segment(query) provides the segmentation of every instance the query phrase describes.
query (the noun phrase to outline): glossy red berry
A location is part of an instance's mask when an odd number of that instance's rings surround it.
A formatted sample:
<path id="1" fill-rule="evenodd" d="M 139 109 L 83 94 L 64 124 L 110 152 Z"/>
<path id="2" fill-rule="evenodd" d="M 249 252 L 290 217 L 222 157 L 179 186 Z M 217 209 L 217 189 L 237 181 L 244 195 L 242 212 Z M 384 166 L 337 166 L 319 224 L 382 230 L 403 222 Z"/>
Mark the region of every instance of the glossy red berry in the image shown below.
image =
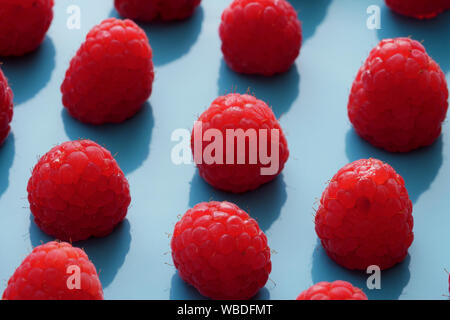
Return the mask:
<path id="1" fill-rule="evenodd" d="M 27 189 L 31 212 L 33 213 L 35 222 L 44 232 L 58 239 L 68 241 L 77 241 L 86 239 L 92 236 L 99 237 L 109 234 L 125 217 L 131 200 L 128 181 L 109 151 L 90 140 L 79 140 L 66 142 L 53 148 L 41 158 L 33 170 Z"/>
<path id="2" fill-rule="evenodd" d="M 424 47 L 417 41 L 407 38 L 383 39 L 372 51 L 358 73 L 352 87 L 348 104 L 348 116 L 358 134 L 375 146 L 394 152 L 405 152 L 431 144 L 440 136 L 442 124 L 446 116 L 448 105 L 448 90 L 445 76 L 438 64 L 427 54 Z"/>
<path id="3" fill-rule="evenodd" d="M 10 279 L 2 297 L 3 300 L 103 300 L 103 290 L 95 267 L 91 262 L 85 252 L 81 249 L 72 246 L 68 243 L 62 242 L 48 242 L 48 243 L 38 246 L 30 253 L 16 270 Z"/>
<path id="4" fill-rule="evenodd" d="M 325 250 L 330 257 L 339 264 L 350 269 L 366 270 L 368 266 L 375 265 L 382 269 L 387 269 L 402 261 L 406 257 L 408 249 L 414 240 L 413 227 L 412 204 L 407 192 L 403 178 L 389 165 L 375 159 L 363 159 L 351 163 L 341 168 L 332 179 L 322 195 L 315 219 L 315 226 L 316 232 Z"/>
<path id="5" fill-rule="evenodd" d="M 426 19 L 433 18 L 446 10 L 450 9 L 450 0 L 385 0 L 386 4 L 394 11 L 400 14 L 420 19 Z"/>
<path id="6" fill-rule="evenodd" d="M 152 51 L 145 32 L 132 21 L 109 18 L 93 28 L 88 34 L 85 41 L 81 46 L 71 61 L 61 88 L 63 103 L 72 116 L 83 122 L 94 124 L 113 123 L 121 122 L 135 115 L 142 107 L 151 94 L 154 76 L 152 57 Z"/>
<path id="7" fill-rule="evenodd" d="M 158 20 L 166 21 L 179 20 L 187 18 L 191 16 L 202 0 L 115 0 L 114 2 L 116 10 L 125 18 L 147 22 Z"/>
<path id="8" fill-rule="evenodd" d="M 302 40 L 302 32 L 301 25 L 296 12 L 290 3 L 284 0 L 234 0 L 223 13 L 219 32 L 222 43 L 222 51 L 226 62 L 230 68 L 237 72 L 249 74 L 259 74 L 267 76 L 287 71 L 292 65 L 300 52 Z"/>
<path id="9" fill-rule="evenodd" d="M 262 101 L 248 94 L 230 94 L 216 99 L 211 105 L 199 118 L 193 130 L 191 139 L 193 155 L 201 177 L 214 187 L 230 192 L 239 193 L 253 190 L 277 177 L 282 171 L 289 156 L 289 152 L 286 138 L 272 110 Z M 219 135 L 215 138 L 211 138 L 210 135 Z"/>
<path id="10" fill-rule="evenodd" d="M 201 203 L 188 210 L 176 224 L 171 242 L 173 260 L 181 278 L 198 289 L 202 295 L 215 299 L 248 299 L 254 296 L 267 282 L 271 269 L 270 250 L 267 244 L 267 238 L 260 228 L 255 220 L 237 206 L 228 202 L 213 202 Z"/>
<path id="11" fill-rule="evenodd" d="M 35 50 L 43 41 L 53 19 L 53 12 L 54 0 L 2 0 L 0 8 L 0 56 L 20 56 Z"/>
<path id="12" fill-rule="evenodd" d="M 12 120 L 13 114 L 13 93 L 11 89 L 8 84 L 8 82 L 1 69 L 0 70 L 0 147 L 9 135 L 10 129 L 10 124 Z"/>
<path id="13" fill-rule="evenodd" d="M 321 282 L 316 284 L 312 286 L 308 289 L 304 291 L 298 296 L 296 300 L 368 300 L 367 296 L 364 293 L 361 289 L 354 287 L 351 283 L 343 281 L 338 280 L 331 283 L 327 282 Z"/>

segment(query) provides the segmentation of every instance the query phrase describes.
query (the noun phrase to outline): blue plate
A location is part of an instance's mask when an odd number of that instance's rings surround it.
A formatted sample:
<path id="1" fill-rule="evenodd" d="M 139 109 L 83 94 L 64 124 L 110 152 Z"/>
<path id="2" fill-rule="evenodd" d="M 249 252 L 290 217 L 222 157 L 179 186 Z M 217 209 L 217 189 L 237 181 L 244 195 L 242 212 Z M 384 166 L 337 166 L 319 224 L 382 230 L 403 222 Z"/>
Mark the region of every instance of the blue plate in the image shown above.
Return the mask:
<path id="1" fill-rule="evenodd" d="M 319 281 L 347 280 L 360 287 L 373 299 L 446 299 L 448 292 L 448 275 L 444 268 L 450 268 L 450 168 L 448 143 L 450 126 L 444 125 L 442 137 L 432 146 L 407 154 L 391 154 L 375 148 L 360 139 L 350 127 L 346 109 L 349 90 L 358 69 L 372 48 L 384 37 L 410 36 L 423 41 L 430 55 L 439 62 L 450 82 L 450 11 L 430 21 L 418 21 L 391 13 L 382 0 L 291 0 L 303 22 L 304 41 L 299 59 L 287 73 L 270 78 L 239 75 L 229 70 L 222 59 L 218 29 L 221 13 L 230 1 L 205 0 L 191 19 L 171 24 L 142 25 L 148 34 L 155 56 L 156 75 L 153 94 L 141 112 L 124 124 L 95 127 L 77 122 L 63 110 L 59 88 L 70 60 L 91 28 L 107 17 L 117 16 L 111 1 L 57 0 L 55 7 L 55 18 L 46 38 L 39 50 L 25 57 L 3 60 L 3 69 L 15 94 L 15 112 L 11 134 L 0 152 L 0 293 L 4 290 L 10 276 L 33 247 L 53 239 L 40 231 L 31 219 L 27 199 L 26 185 L 37 159 L 55 145 L 70 139 L 89 138 L 107 147 L 116 157 L 131 184 L 132 202 L 127 218 L 110 236 L 75 243 L 85 249 L 99 271 L 106 299 L 194 299 L 202 297 L 178 277 L 170 253 L 170 236 L 178 216 L 197 203 L 212 200 L 232 200 L 255 217 L 268 236 L 273 253 L 273 270 L 266 287 L 255 297 L 261 299 L 294 299 L 302 290 Z M 346 163 L 370 156 L 388 162 L 404 177 L 414 205 L 415 239 L 404 262 L 381 274 L 381 290 L 367 290 L 367 273 L 344 270 L 328 258 L 317 240 L 313 220 L 314 209 L 327 181 Z M 217 191 L 202 181 L 193 165 L 173 165 L 170 152 L 176 143 L 170 140 L 172 132 L 180 127 L 190 130 L 197 117 L 218 96 L 233 91 L 244 93 L 248 89 L 271 105 L 287 135 L 291 156 L 283 173 L 279 178 L 255 191 L 242 195 L 233 195 Z M 381 6 L 381 30 L 368 30 L 366 8 L 373 4 Z M 74 4 L 81 8 L 81 29 L 67 29 L 66 24 L 68 17 L 67 8 Z"/>

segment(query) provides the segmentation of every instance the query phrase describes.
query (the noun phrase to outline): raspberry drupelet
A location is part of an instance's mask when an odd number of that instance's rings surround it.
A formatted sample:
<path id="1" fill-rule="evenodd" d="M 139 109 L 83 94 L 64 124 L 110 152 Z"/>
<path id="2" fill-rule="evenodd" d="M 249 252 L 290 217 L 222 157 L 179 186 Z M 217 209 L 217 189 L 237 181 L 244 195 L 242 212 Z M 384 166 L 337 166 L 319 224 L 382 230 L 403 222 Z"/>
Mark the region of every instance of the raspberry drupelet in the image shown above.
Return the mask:
<path id="1" fill-rule="evenodd" d="M 60 240 L 71 241 L 77 241 L 86 239 L 92 236 L 99 237 L 109 234 L 125 217 L 131 200 L 128 181 L 109 151 L 89 140 L 81 140 L 79 141 L 69 141 L 55 147 L 42 157 L 34 168 L 27 188 L 30 207 L 35 223 L 46 233 Z"/>
<path id="2" fill-rule="evenodd" d="M 354 287 L 351 283 L 344 281 L 338 280 L 331 283 L 327 282 L 320 282 L 312 286 L 308 289 L 304 291 L 298 296 L 296 300 L 368 300 L 367 296 L 364 293 L 361 289 Z"/>
<path id="3" fill-rule="evenodd" d="M 358 134 L 375 146 L 394 152 L 405 152 L 431 144 L 440 136 L 442 124 L 446 116 L 448 105 L 448 90 L 445 76 L 438 64 L 428 56 L 424 47 L 417 41 L 407 38 L 383 39 L 372 51 L 358 73 L 352 87 L 348 104 L 348 116 Z"/>
<path id="4" fill-rule="evenodd" d="M 12 120 L 13 114 L 13 93 L 11 89 L 8 84 L 8 82 L 1 69 L 0 70 L 0 146 L 2 145 L 8 136 L 10 131 L 10 124 Z"/>
<path id="5" fill-rule="evenodd" d="M 69 243 L 52 241 L 36 247 L 25 259 L 22 263 L 16 270 L 10 279 L 2 297 L 3 300 L 103 300 L 103 290 L 95 267 L 83 250 L 72 246 Z M 80 277 L 77 283 L 76 275 Z"/>
<path id="6" fill-rule="evenodd" d="M 71 61 L 61 88 L 63 104 L 72 116 L 83 122 L 92 124 L 115 123 L 123 122 L 137 113 L 151 94 L 154 77 L 152 57 L 152 50 L 145 32 L 132 21 L 109 18 L 93 28 L 88 34 L 85 41 L 81 46 Z"/>
<path id="7" fill-rule="evenodd" d="M 387 269 L 402 261 L 406 256 L 414 237 L 413 230 L 412 204 L 409 198 L 403 179 L 391 166 L 376 159 L 363 159 L 351 163 L 341 168 L 332 179 L 322 195 L 315 219 L 315 226 L 316 232 L 325 250 L 330 257 L 339 264 L 349 269 L 365 270 L 369 265 L 376 265 L 382 269 Z"/>
<path id="8" fill-rule="evenodd" d="M 267 76 L 287 71 L 299 55 L 302 42 L 302 32 L 301 25 L 296 12 L 290 3 L 284 0 L 234 0 L 223 13 L 219 32 L 222 43 L 222 51 L 226 62 L 230 68 L 239 73 L 256 74 Z"/>
<path id="9" fill-rule="evenodd" d="M 247 213 L 234 204 L 227 202 L 213 202 L 201 203 L 188 210 L 176 224 L 171 242 L 172 255 L 175 266 L 178 270 L 180 277 L 193 286 L 204 296 L 214 299 L 248 299 L 254 296 L 267 282 L 271 269 L 270 251 L 265 234 L 261 231 L 256 221 L 250 217 Z"/>
<path id="10" fill-rule="evenodd" d="M 149 22 L 157 20 L 168 21 L 185 19 L 191 16 L 202 0 L 115 0 L 114 3 L 116 9 L 122 17 L 145 22 Z"/>
<path id="11" fill-rule="evenodd" d="M 206 182 L 219 189 L 230 192 L 239 193 L 253 190 L 277 177 L 282 171 L 289 156 L 287 141 L 276 117 L 266 103 L 248 94 L 230 94 L 217 98 L 205 112 L 201 114 L 196 124 L 201 124 L 201 130 L 194 125 L 191 138 L 191 147 L 200 175 Z M 207 153 L 218 141 L 214 140 L 207 143 L 205 136 L 216 131 L 222 136 L 222 144 L 214 153 L 212 161 L 207 159 Z M 273 159 L 268 163 L 263 158 L 265 153 Z M 237 135 L 232 137 L 230 131 Z M 266 152 L 262 152 L 264 146 Z"/>
<path id="12" fill-rule="evenodd" d="M 450 9 L 450 0 L 385 0 L 386 4 L 394 11 L 398 13 L 403 15 L 420 19 L 428 19 L 436 17 L 439 14 L 449 9 Z"/>
<path id="13" fill-rule="evenodd" d="M 54 0 L 2 0 L 0 8 L 0 56 L 21 56 L 35 50 L 43 41 L 53 19 L 53 12 Z"/>

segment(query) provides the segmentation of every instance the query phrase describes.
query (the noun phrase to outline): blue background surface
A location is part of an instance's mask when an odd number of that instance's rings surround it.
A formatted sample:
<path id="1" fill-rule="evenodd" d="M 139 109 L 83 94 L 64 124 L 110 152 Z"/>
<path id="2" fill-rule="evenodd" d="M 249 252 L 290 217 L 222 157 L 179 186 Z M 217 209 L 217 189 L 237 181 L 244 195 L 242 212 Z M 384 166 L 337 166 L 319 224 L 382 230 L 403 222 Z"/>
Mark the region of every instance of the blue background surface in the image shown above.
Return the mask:
<path id="1" fill-rule="evenodd" d="M 127 218 L 109 237 L 75 243 L 85 249 L 99 271 L 106 299 L 181 299 L 202 298 L 195 290 L 182 282 L 172 264 L 169 245 L 171 232 L 179 216 L 198 202 L 212 200 L 229 200 L 235 202 L 257 219 L 268 236 L 272 252 L 273 271 L 266 286 L 256 297 L 262 299 L 294 299 L 302 290 L 319 281 L 347 280 L 360 287 L 373 299 L 445 299 L 448 292 L 448 275 L 444 269 L 450 267 L 450 199 L 449 124 L 444 124 L 442 137 L 432 146 L 407 154 L 391 154 L 375 148 L 358 138 L 348 122 L 346 107 L 349 91 L 357 70 L 379 40 L 386 37 L 409 36 L 423 41 L 429 53 L 441 66 L 450 82 L 450 11 L 430 21 L 418 21 L 392 14 L 381 0 L 291 0 L 303 22 L 304 40 L 299 60 L 287 73 L 270 78 L 243 76 L 230 71 L 223 61 L 217 32 L 221 13 L 230 1 L 205 0 L 190 20 L 176 23 L 143 25 L 153 46 L 156 71 L 153 94 L 141 112 L 125 123 L 98 127 L 85 125 L 73 119 L 63 110 L 59 88 L 70 60 L 91 28 L 107 17 L 117 16 L 111 1 L 57 0 L 55 7 L 55 18 L 44 42 L 38 51 L 21 58 L 3 59 L 2 67 L 15 94 L 15 112 L 11 134 L 0 151 L 0 293 L 4 290 L 10 276 L 33 247 L 52 239 L 41 232 L 32 221 L 27 201 L 26 185 L 37 159 L 55 145 L 70 139 L 89 138 L 107 147 L 116 157 L 130 182 L 132 201 Z M 388 162 L 404 177 L 414 206 L 415 240 L 404 263 L 382 273 L 382 289 L 369 291 L 365 286 L 367 274 L 343 269 L 329 259 L 317 241 L 313 220 L 314 208 L 327 182 L 339 168 L 352 160 L 374 157 Z M 248 89 L 272 106 L 287 136 L 291 155 L 283 174 L 271 183 L 245 195 L 232 195 L 215 190 L 200 179 L 193 165 L 173 165 L 170 156 L 174 144 L 169 137 L 176 128 L 190 129 L 199 114 L 218 96 L 233 91 L 244 93 Z M 373 3 L 381 6 L 382 30 L 368 30 L 366 8 Z M 81 6 L 81 30 L 70 30 L 66 27 L 67 7 L 72 4 Z"/>

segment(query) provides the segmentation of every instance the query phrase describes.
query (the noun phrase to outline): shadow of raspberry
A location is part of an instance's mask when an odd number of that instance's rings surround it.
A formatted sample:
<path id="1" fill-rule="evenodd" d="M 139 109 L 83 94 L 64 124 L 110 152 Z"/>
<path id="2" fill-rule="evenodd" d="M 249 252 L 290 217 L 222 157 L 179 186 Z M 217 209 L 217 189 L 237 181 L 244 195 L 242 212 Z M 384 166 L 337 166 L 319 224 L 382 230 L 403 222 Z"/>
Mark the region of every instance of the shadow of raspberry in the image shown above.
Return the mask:
<path id="1" fill-rule="evenodd" d="M 428 53 L 441 67 L 444 73 L 450 72 L 450 47 L 448 39 L 448 33 L 450 29 L 450 10 L 443 13 L 432 19 L 420 20 L 400 15 L 394 12 L 384 5 L 381 11 L 381 28 L 377 33 L 379 39 L 399 37 L 410 37 L 422 43 L 425 47 Z"/>
<path id="2" fill-rule="evenodd" d="M 269 230 L 271 226 L 280 216 L 281 210 L 287 199 L 286 187 L 282 175 L 270 182 L 263 185 L 256 190 L 240 194 L 229 193 L 215 189 L 203 180 L 196 171 L 191 182 L 189 204 L 190 208 L 201 202 L 216 201 L 228 201 L 234 203 L 244 210 L 253 218 L 257 221 L 261 229 L 265 232 Z"/>
<path id="3" fill-rule="evenodd" d="M 4 192 L 8 189 L 9 183 L 9 171 L 12 166 L 14 161 L 15 149 L 15 142 L 13 133 L 10 133 L 2 146 L 0 146 L 0 199 Z"/>
<path id="4" fill-rule="evenodd" d="M 8 79 L 8 82 L 14 93 L 14 107 L 19 106 L 32 98 L 42 89 L 46 86 L 50 79 L 55 66 L 55 48 L 50 37 L 47 36 L 39 48 L 35 51 L 20 57 L 0 57 L 0 62 L 2 62 L 2 69 Z"/>
<path id="5" fill-rule="evenodd" d="M 367 280 L 371 274 L 361 271 L 349 270 L 342 267 L 329 258 L 319 241 L 318 241 L 313 253 L 311 272 L 312 280 L 314 284 L 323 281 L 332 282 L 338 280 L 343 280 L 351 283 L 355 286 L 363 290 L 370 300 L 397 300 L 400 296 L 409 282 L 410 278 L 409 263 L 410 265 L 410 257 L 408 254 L 404 261 L 389 269 L 381 271 L 381 289 L 368 290 L 367 285 Z M 307 288 L 301 289 L 306 290 Z"/>
<path id="6" fill-rule="evenodd" d="M 209 299 L 203 296 L 192 286 L 188 284 L 182 280 L 177 271 L 172 277 L 171 281 L 170 294 L 170 300 L 206 300 Z M 270 300 L 270 294 L 269 290 L 264 286 L 251 300 Z"/>
<path id="7" fill-rule="evenodd" d="M 406 187 L 408 191 L 410 198 L 413 203 L 417 202 L 421 194 L 428 190 L 438 173 L 443 161 L 443 139 L 441 135 L 433 145 L 415 150 L 407 153 L 391 153 L 375 147 L 370 144 L 358 136 L 356 132 L 352 128 L 347 132 L 346 139 L 346 154 L 350 162 L 365 158 L 375 158 L 386 162 L 390 165 L 404 178 Z"/>
<path id="8" fill-rule="evenodd" d="M 105 237 L 99 238 L 93 238 L 75 243 L 76 246 L 84 249 L 96 267 L 102 284 L 104 289 L 109 286 L 124 263 L 127 255 L 129 251 L 132 238 L 130 230 L 130 224 L 127 218 L 122 223 L 117 226 L 112 233 Z"/>
<path id="9" fill-rule="evenodd" d="M 85 251 L 96 268 L 103 288 L 107 288 L 113 281 L 116 275 L 124 263 L 130 247 L 131 239 L 130 224 L 127 218 L 116 227 L 113 232 L 105 237 L 99 238 L 91 238 L 87 240 L 76 242 L 72 245 L 81 248 Z M 54 238 L 42 232 L 34 222 L 33 215 L 30 213 L 30 222 L 29 231 L 30 241 L 33 248 L 44 243 L 55 240 Z"/>
<path id="10" fill-rule="evenodd" d="M 328 7 L 332 0 L 290 0 L 289 1 L 293 7 L 294 7 L 298 14 L 299 18 L 302 23 L 302 27 L 303 41 L 304 42 L 309 38 L 313 36 L 317 28 L 322 22 L 325 18 L 327 13 Z"/>
<path id="11" fill-rule="evenodd" d="M 149 39 L 150 44 L 153 50 L 153 61 L 156 66 L 162 66 L 178 59 L 187 54 L 198 38 L 201 31 L 201 28 L 204 17 L 204 11 L 201 5 L 200 5 L 191 17 L 185 20 L 168 22 L 153 22 L 149 23 L 137 22 L 140 27 L 145 31 Z M 113 7 L 109 17 L 122 18 Z"/>
<path id="12" fill-rule="evenodd" d="M 300 77 L 296 63 L 287 72 L 269 77 L 254 75 L 239 74 L 230 69 L 222 58 L 219 72 L 218 87 L 218 94 L 223 95 L 234 92 L 239 93 L 249 93 L 266 102 L 272 109 L 276 117 L 279 118 L 289 110 L 299 95 L 300 81 Z"/>
<path id="13" fill-rule="evenodd" d="M 258 291 L 258 293 L 250 300 L 270 300 L 270 291 L 265 287 L 264 287 Z"/>
<path id="14" fill-rule="evenodd" d="M 154 122 L 151 105 L 147 101 L 138 114 L 122 123 L 116 124 L 107 124 L 99 126 L 85 124 L 75 119 L 63 108 L 62 113 L 62 118 L 66 134 L 71 140 L 84 139 L 89 139 L 94 141 L 106 148 L 110 151 L 117 161 L 124 173 L 128 174 L 139 168 L 148 157 L 150 148 L 150 144 Z"/>
<path id="15" fill-rule="evenodd" d="M 188 284 L 179 276 L 178 272 L 175 272 L 171 280 L 170 293 L 170 297 L 169 295 L 170 300 L 206 300 L 209 298 L 204 297 L 192 286 Z"/>

